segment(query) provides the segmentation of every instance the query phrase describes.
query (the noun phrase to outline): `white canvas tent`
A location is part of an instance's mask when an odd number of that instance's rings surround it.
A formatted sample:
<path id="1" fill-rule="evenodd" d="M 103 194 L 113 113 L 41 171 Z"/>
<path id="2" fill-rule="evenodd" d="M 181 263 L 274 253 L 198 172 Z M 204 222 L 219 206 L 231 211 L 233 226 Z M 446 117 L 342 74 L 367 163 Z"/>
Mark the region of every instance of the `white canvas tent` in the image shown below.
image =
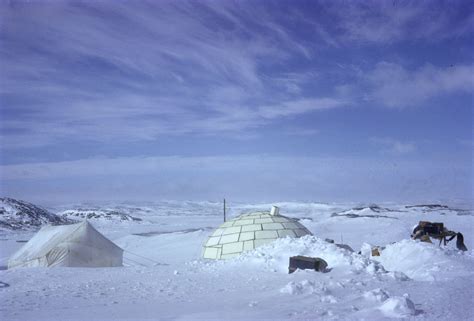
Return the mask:
<path id="1" fill-rule="evenodd" d="M 9 259 L 8 264 L 8 268 L 23 267 L 51 267 L 55 266 L 78 267 L 103 267 L 122 266 L 123 254 L 123 250 L 96 230 L 89 222 L 85 221 L 77 224 L 58 226 L 45 226 Z"/>

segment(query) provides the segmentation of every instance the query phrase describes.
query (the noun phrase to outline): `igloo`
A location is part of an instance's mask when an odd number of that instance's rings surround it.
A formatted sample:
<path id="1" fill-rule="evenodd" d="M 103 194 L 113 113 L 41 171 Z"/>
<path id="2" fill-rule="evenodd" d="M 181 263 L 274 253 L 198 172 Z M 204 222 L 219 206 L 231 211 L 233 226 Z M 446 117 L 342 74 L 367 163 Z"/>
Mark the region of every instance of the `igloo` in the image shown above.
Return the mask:
<path id="1" fill-rule="evenodd" d="M 212 233 L 203 246 L 202 258 L 213 259 L 226 259 L 240 255 L 241 253 L 271 242 L 279 238 L 288 237 L 297 238 L 306 235 L 313 235 L 310 231 L 300 223 L 293 219 L 279 214 L 279 208 L 274 206 L 270 212 L 254 212 L 240 216 L 224 223 Z"/>

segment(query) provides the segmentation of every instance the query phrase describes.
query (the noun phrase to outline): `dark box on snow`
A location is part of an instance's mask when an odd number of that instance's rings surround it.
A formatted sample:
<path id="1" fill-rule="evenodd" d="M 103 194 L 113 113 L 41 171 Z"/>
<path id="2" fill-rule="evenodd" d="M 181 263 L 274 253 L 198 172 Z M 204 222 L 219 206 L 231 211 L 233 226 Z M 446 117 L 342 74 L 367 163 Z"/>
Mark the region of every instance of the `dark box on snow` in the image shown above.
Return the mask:
<path id="1" fill-rule="evenodd" d="M 293 256 L 295 257 L 290 257 L 289 262 L 289 272 L 290 274 L 294 272 L 298 269 L 309 269 L 321 272 L 325 271 L 328 265 L 326 261 L 320 258 L 316 258 L 303 256 Z"/>

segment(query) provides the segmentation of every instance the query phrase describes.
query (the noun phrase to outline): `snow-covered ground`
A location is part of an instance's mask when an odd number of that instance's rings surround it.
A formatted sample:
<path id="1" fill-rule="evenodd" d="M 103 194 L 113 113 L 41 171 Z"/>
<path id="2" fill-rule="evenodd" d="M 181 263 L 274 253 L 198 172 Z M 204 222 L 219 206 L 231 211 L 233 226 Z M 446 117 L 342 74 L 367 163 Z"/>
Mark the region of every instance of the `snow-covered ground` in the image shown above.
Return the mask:
<path id="1" fill-rule="evenodd" d="M 142 204 L 67 205 L 50 209 L 52 213 L 66 214 L 77 219 L 84 213 L 99 213 L 98 217 L 91 216 L 91 222 L 100 231 L 125 250 L 123 268 L 35 268 L 6 270 L 5 266 L 9 256 L 34 234 L 34 230 L 0 230 L 0 301 L 0 320 L 139 320 L 150 319 L 173 320 L 233 320 L 276 320 L 285 319 L 308 320 L 376 320 L 404 318 L 418 320 L 471 320 L 474 316 L 474 239 L 473 234 L 474 218 L 472 210 L 466 207 L 414 206 L 387 204 L 366 207 L 347 204 L 296 203 L 292 202 L 276 203 L 281 214 L 299 219 L 314 235 L 296 239 L 281 239 L 228 261 L 208 261 L 200 258 L 202 244 L 211 232 L 222 223 L 222 204 L 210 202 L 167 202 Z M 449 229 L 462 232 L 469 252 L 456 251 L 455 240 L 446 247 L 409 240 L 409 235 L 414 225 L 421 220 L 444 222 Z M 288 258 L 298 254 L 320 257 L 328 262 L 328 272 L 300 271 L 288 275 Z M 231 204 L 227 213 L 231 217 L 254 210 L 269 210 L 272 204 Z M 327 238 L 347 244 L 356 251 L 351 252 L 323 240 Z M 372 245 L 385 246 L 380 257 L 370 257 L 370 249 Z M 113 219 L 104 218 L 103 213 L 120 213 Z M 115 219 L 123 214 L 142 220 Z"/>

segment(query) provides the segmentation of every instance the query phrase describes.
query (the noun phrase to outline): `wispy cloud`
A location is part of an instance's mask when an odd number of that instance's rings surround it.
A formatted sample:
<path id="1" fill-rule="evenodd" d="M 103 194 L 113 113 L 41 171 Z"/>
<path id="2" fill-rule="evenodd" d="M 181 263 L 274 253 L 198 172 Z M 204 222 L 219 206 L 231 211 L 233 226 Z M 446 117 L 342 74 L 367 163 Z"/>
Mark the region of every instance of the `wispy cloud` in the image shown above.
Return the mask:
<path id="1" fill-rule="evenodd" d="M 369 88 L 368 99 L 389 107 L 409 107 L 419 105 L 426 102 L 435 97 L 452 93 L 474 93 L 474 65 L 455 65 L 444 67 L 436 67 L 432 65 L 426 65 L 420 68 L 413 70 L 408 70 L 397 63 L 381 62 L 376 65 L 374 70 L 364 76 L 364 80 L 368 83 Z"/>
<path id="2" fill-rule="evenodd" d="M 331 98 L 323 98 L 319 99 L 304 99 L 292 101 L 285 102 L 280 104 L 269 106 L 264 106 L 259 108 L 258 113 L 263 117 L 269 119 L 288 116 L 303 114 L 312 111 L 319 110 L 330 109 L 347 105 L 347 103 L 342 100 Z"/>
<path id="3" fill-rule="evenodd" d="M 312 136 L 317 135 L 321 132 L 320 131 L 316 129 L 306 128 L 289 128 L 282 131 L 287 135 L 294 136 Z"/>
<path id="4" fill-rule="evenodd" d="M 433 101 L 433 99 L 453 95 L 472 95 L 474 91 L 474 64 L 454 64 L 446 66 L 435 66 L 431 64 L 426 64 L 416 67 L 408 67 L 401 63 L 382 61 L 362 68 L 357 68 L 350 66 L 341 66 L 351 82 L 335 86 L 339 98 L 361 105 L 369 103 L 381 107 L 402 109 L 412 107 L 421 107 Z"/>
<path id="5" fill-rule="evenodd" d="M 259 71 L 297 57 L 310 59 L 310 49 L 290 36 L 285 28 L 258 6 L 249 8 L 237 4 L 208 2 L 202 3 L 178 1 L 157 5 L 145 2 L 131 4 L 120 2 L 112 6 L 105 3 L 80 3 L 14 4 L 2 7 L 3 28 L 1 34 L 2 48 L 2 70 L 1 85 L 3 122 L 2 133 L 5 139 L 4 147 L 16 147 L 35 146 L 74 139 L 97 141 L 118 141 L 152 140 L 164 135 L 179 135 L 185 133 L 207 134 L 249 129 L 267 124 L 270 120 L 338 106 L 341 104 L 327 98 L 314 96 L 296 97 L 301 91 L 300 84 L 314 79 L 309 72 L 289 75 Z"/>
<path id="6" fill-rule="evenodd" d="M 359 93 L 365 93 L 365 98 L 384 106 L 399 107 L 421 103 L 441 93 L 472 91 L 472 65 L 456 65 L 451 68 L 441 68 L 429 65 L 413 71 L 392 63 L 381 62 L 372 69 L 356 67 L 336 75 L 330 64 L 319 53 L 329 48 L 346 48 L 371 42 L 378 43 L 429 38 L 438 33 L 438 39 L 463 36 L 472 29 L 472 12 L 459 5 L 446 7 L 444 11 L 427 3 L 377 2 L 317 3 L 309 10 L 297 7 L 286 8 L 284 3 L 272 3 L 170 1 L 141 2 L 81 2 L 13 3 L 1 4 L 0 55 L 1 135 L 3 148 L 39 146 L 64 142 L 86 141 L 107 142 L 151 141 L 168 135 L 229 135 L 258 129 L 281 120 L 349 105 L 364 106 Z M 357 80 L 356 84 L 346 85 L 353 79 Z"/>
<path id="7" fill-rule="evenodd" d="M 332 2 L 327 8 L 332 18 L 336 21 L 335 28 L 339 30 L 335 37 L 340 43 L 349 41 L 357 43 L 390 44 L 406 41 L 415 42 L 415 41 L 436 42 L 449 38 L 461 37 L 474 30 L 474 12 L 472 3 L 463 1 L 446 2 L 414 1 L 372 1 L 356 1 L 344 2 L 344 6 L 338 1 Z"/>
<path id="8" fill-rule="evenodd" d="M 417 147 L 415 143 L 411 142 L 403 142 L 390 138 L 371 137 L 370 140 L 373 143 L 382 147 L 381 152 L 390 154 L 395 155 L 402 155 L 412 153 L 416 151 Z"/>

